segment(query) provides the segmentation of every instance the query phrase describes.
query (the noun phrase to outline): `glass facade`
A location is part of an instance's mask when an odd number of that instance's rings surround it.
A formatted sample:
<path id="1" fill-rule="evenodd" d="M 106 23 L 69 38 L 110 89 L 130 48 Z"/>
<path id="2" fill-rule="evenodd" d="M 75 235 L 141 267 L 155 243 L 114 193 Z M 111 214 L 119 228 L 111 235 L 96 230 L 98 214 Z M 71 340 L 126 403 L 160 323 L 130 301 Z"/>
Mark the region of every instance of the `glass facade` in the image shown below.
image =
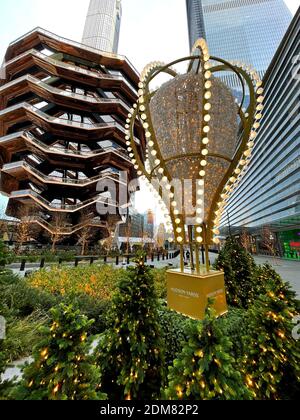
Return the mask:
<path id="1" fill-rule="evenodd" d="M 264 80 L 265 96 L 265 107 L 261 127 L 253 153 L 253 157 L 245 176 L 231 198 L 227 209 L 228 213 L 224 219 L 224 225 L 227 224 L 228 214 L 232 227 L 238 228 L 244 227 L 256 232 L 263 226 L 268 226 L 275 232 L 280 243 L 282 255 L 286 253 L 289 247 L 293 248 L 286 239 L 289 231 L 293 231 L 290 243 L 298 246 L 300 239 L 298 235 L 300 228 L 300 87 L 300 12 L 299 10 L 289 29 L 268 70 Z M 297 255 L 295 252 L 289 255 Z"/>
<path id="2" fill-rule="evenodd" d="M 197 39 L 202 38 L 206 38 L 205 31 L 203 13 L 202 7 L 201 0 L 186 0 L 188 24 L 189 34 L 190 50 L 192 50 L 194 44 Z"/>
<path id="3" fill-rule="evenodd" d="M 87 45 L 107 52 L 118 53 L 118 48 L 122 13 L 121 0 L 90 0 L 90 3 L 86 20 L 82 42 Z"/>
<path id="4" fill-rule="evenodd" d="M 149 211 L 145 214 L 141 214 L 131 211 L 128 217 L 128 219 L 125 224 L 121 224 L 120 223 L 118 237 L 125 237 L 129 236 L 133 238 L 146 238 L 154 239 L 154 215 L 152 211 Z"/>
<path id="5" fill-rule="evenodd" d="M 126 237 L 135 238 L 143 238 L 144 235 L 145 219 L 144 215 L 142 214 L 131 212 L 131 213 L 128 217 L 126 223 L 120 224 L 119 227 L 118 235 L 119 237 L 128 238 Z"/>
<path id="6" fill-rule="evenodd" d="M 187 0 L 188 19 L 190 38 L 190 45 L 192 46 L 197 38 L 206 34 L 206 39 L 208 43 L 211 55 L 222 58 L 228 61 L 233 60 L 239 60 L 246 64 L 252 65 L 259 73 L 262 78 L 267 69 L 291 21 L 292 16 L 284 1 L 285 0 Z M 230 80 L 226 80 L 227 84 L 232 88 L 239 87 L 239 82 L 233 75 Z M 195 15 L 191 16 L 188 12 L 194 10 Z"/>

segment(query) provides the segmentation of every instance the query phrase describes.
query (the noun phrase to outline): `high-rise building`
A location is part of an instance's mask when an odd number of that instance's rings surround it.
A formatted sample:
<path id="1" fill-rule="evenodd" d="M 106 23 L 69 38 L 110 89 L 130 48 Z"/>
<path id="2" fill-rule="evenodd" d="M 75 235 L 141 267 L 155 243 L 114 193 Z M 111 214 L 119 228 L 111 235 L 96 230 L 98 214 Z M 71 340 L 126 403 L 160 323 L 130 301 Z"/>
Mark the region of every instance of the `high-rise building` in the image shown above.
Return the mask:
<path id="1" fill-rule="evenodd" d="M 122 12 L 121 0 L 90 0 L 83 36 L 82 42 L 87 45 L 100 50 L 113 53 L 117 53 L 118 49 Z"/>
<path id="2" fill-rule="evenodd" d="M 281 43 L 264 78 L 265 102 L 264 114 L 251 161 L 248 169 L 243 179 L 231 197 L 223 222 L 225 227 L 230 221 L 232 233 L 240 233 L 245 227 L 257 240 L 258 251 L 263 238 L 263 227 L 267 227 L 277 239 L 277 243 L 280 253 L 288 258 L 300 259 L 300 88 L 300 9 L 299 9 Z"/>
<path id="3" fill-rule="evenodd" d="M 204 20 L 202 5 L 201 0 L 186 0 L 187 11 L 188 25 L 189 35 L 190 49 L 192 50 L 194 44 L 197 39 L 202 38 L 206 39 Z"/>
<path id="4" fill-rule="evenodd" d="M 191 49 L 196 39 L 205 34 L 211 55 L 222 58 L 228 61 L 235 60 L 239 60 L 246 64 L 252 65 L 259 73 L 262 78 L 264 75 L 291 21 L 292 16 L 284 1 L 285 0 L 186 0 L 187 6 L 190 41 Z M 228 76 L 227 84 L 232 88 L 240 88 L 239 80 L 234 76 Z"/>
<path id="5" fill-rule="evenodd" d="M 131 104 L 137 100 L 139 76 L 129 61 L 123 56 L 115 56 L 60 37 L 38 27 L 9 45 L 6 53 L 4 66 L 5 78 L 0 84 L 0 148 L 1 190 L 9 197 L 7 215 L 19 218 L 29 215 L 33 224 L 51 232 L 57 230 L 59 221 L 61 233 L 71 236 L 85 226 L 87 221 L 97 226 L 99 235 L 105 237 L 111 227 L 121 220 L 118 203 L 118 192 L 122 184 L 127 189 L 124 172 L 129 181 L 137 176 L 126 150 L 125 127 Z M 108 196 L 107 186 L 112 182 L 117 190 L 110 203 L 106 204 Z M 135 134 L 138 147 L 143 143 L 142 125 Z M 104 211 L 100 215 L 99 208 L 103 203 Z"/>
<path id="6" fill-rule="evenodd" d="M 152 239 L 154 238 L 154 214 L 152 210 L 150 210 L 152 209 L 148 210 L 144 217 L 145 221 L 145 225 L 144 232 L 145 236 Z"/>
<path id="7" fill-rule="evenodd" d="M 118 229 L 117 235 L 119 238 L 138 238 L 142 240 L 144 235 L 144 226 L 145 224 L 144 215 L 139 213 L 132 209 L 130 209 L 128 216 L 125 222 L 121 224 L 119 224 Z"/>
<path id="8" fill-rule="evenodd" d="M 155 241 L 154 238 L 154 214 L 152 210 L 148 210 L 148 212 L 143 214 L 139 213 L 132 207 L 129 210 L 127 219 L 122 223 L 118 224 L 116 232 L 116 243 L 119 248 L 128 249 L 133 245 L 154 246 Z"/>

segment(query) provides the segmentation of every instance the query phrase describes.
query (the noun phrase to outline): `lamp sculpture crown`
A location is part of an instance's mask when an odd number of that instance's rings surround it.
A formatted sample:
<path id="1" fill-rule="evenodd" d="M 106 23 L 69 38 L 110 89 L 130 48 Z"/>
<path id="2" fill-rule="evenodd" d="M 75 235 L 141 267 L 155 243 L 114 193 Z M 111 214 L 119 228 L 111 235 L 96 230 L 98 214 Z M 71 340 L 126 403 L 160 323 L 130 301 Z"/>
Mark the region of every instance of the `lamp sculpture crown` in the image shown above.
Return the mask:
<path id="1" fill-rule="evenodd" d="M 169 241 L 180 245 L 182 253 L 184 245 L 190 245 L 192 253 L 196 251 L 196 270 L 199 271 L 199 246 L 204 246 L 206 250 L 206 268 L 209 272 L 208 246 L 220 243 L 219 232 L 222 215 L 230 196 L 241 180 L 249 163 L 262 116 L 263 104 L 263 92 L 262 83 L 257 73 L 251 68 L 236 62 L 229 63 L 220 58 L 210 56 L 206 41 L 201 39 L 196 42 L 191 56 L 180 59 L 167 65 L 157 62 L 149 64 L 142 73 L 139 88 L 139 99 L 128 115 L 126 137 L 128 151 L 138 173 L 156 189 L 161 198 L 161 204 L 165 210 L 169 237 Z M 235 99 L 230 89 L 215 75 L 219 73 L 234 73 L 241 83 L 242 99 L 241 104 Z M 146 155 L 142 156 L 134 141 L 135 123 L 137 119 L 142 121 L 147 141 Z M 151 90 L 149 85 L 162 74 L 169 75 L 171 80 L 163 84 L 159 89 Z M 185 61 L 189 62 L 188 72 L 182 76 L 172 66 Z M 250 102 L 245 110 L 246 92 Z M 183 259 L 180 266 L 183 270 Z"/>

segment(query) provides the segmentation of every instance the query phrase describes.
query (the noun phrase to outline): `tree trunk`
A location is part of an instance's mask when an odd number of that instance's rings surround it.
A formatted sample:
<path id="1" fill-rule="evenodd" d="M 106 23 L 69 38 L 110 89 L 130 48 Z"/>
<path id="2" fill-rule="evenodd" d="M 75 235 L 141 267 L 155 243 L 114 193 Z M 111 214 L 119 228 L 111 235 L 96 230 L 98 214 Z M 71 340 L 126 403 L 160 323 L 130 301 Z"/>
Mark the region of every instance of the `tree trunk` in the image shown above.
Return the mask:
<path id="1" fill-rule="evenodd" d="M 15 251 L 16 255 L 20 255 L 21 251 L 20 253 L 22 247 L 22 243 L 19 242 L 15 247 Z"/>
<path id="2" fill-rule="evenodd" d="M 58 237 L 54 236 L 52 242 L 52 247 L 51 251 L 54 255 L 55 254 L 56 248 L 57 238 Z"/>
<path id="3" fill-rule="evenodd" d="M 86 246 L 87 242 L 84 238 L 82 241 L 82 243 L 81 256 L 84 256 L 86 253 Z"/>

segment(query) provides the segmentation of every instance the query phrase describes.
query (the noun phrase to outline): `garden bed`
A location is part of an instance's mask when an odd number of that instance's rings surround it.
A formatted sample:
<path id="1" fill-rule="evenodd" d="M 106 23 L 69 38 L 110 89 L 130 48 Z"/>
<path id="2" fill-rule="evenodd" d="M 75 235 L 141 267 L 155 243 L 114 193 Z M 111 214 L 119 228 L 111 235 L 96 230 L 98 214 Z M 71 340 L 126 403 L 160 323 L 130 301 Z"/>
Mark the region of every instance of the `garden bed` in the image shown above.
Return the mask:
<path id="1" fill-rule="evenodd" d="M 135 268 L 117 269 L 107 265 L 70 268 L 66 267 L 56 267 L 34 273 L 27 279 L 21 279 L 4 270 L 0 275 L 0 312 L 7 320 L 7 339 L 0 342 L 0 374 L 8 363 L 30 355 L 34 356 L 34 364 L 26 369 L 21 393 L 12 394 L 2 391 L 4 398 L 28 399 L 39 396 L 43 399 L 58 399 L 68 397 L 71 387 L 59 393 L 62 375 L 76 375 L 76 366 L 54 361 L 68 356 L 61 345 L 76 349 L 78 361 L 84 359 L 83 354 L 88 348 L 75 342 L 77 324 L 81 332 L 79 337 L 92 341 L 99 336 L 99 345 L 94 358 L 88 359 L 89 380 L 90 399 L 107 398 L 122 399 L 126 397 L 139 398 L 204 399 L 294 399 L 299 392 L 299 345 L 292 337 L 293 319 L 299 312 L 299 303 L 288 287 L 269 266 L 262 267 L 256 266 L 252 258 L 235 244 L 229 242 L 217 261 L 217 267 L 225 270 L 227 298 L 230 306 L 228 314 L 218 319 L 209 308 L 204 322 L 193 321 L 166 308 L 166 269 L 149 269 L 144 266 L 143 259 Z M 39 368 L 41 355 L 48 355 L 49 350 L 54 352 L 49 360 L 51 367 L 62 370 L 55 392 L 38 387 L 35 392 L 30 391 L 33 376 L 41 375 Z M 95 394 L 95 375 L 102 375 L 102 388 Z M 78 399 L 85 398 L 79 392 Z M 71 339 L 62 344 L 69 335 Z M 52 380 L 57 377 L 51 373 Z"/>

